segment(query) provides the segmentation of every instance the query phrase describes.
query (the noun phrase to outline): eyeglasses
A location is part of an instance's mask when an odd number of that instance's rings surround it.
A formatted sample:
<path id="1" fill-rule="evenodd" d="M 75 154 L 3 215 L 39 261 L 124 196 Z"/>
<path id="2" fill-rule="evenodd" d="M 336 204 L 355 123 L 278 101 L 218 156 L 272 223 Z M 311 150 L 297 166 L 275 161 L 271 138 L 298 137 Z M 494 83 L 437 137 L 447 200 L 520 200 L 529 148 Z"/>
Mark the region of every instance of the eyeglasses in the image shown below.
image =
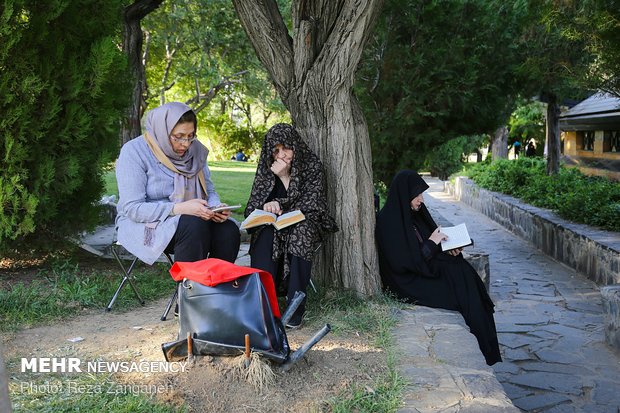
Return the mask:
<path id="1" fill-rule="evenodd" d="M 197 135 L 193 134 L 195 135 L 192 135 L 187 138 L 185 138 L 181 136 L 170 135 L 170 139 L 172 139 L 175 143 L 190 144 L 195 140 L 197 139 Z"/>

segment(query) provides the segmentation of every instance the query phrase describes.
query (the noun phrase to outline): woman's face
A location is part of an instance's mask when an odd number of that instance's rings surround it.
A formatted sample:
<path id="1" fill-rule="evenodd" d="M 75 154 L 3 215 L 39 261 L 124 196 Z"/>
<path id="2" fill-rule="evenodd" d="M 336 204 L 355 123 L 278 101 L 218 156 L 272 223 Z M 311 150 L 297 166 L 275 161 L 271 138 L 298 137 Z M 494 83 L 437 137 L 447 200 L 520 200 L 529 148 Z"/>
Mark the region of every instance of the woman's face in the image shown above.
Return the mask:
<path id="1" fill-rule="evenodd" d="M 174 152 L 179 156 L 183 156 L 189 148 L 192 143 L 196 138 L 194 125 L 193 122 L 189 122 L 185 123 L 180 123 L 175 126 L 171 132 L 169 138 L 170 143 Z"/>
<path id="2" fill-rule="evenodd" d="M 275 161 L 279 159 L 282 160 L 288 164 L 290 164 L 294 157 L 294 153 L 293 149 L 286 148 L 281 144 L 277 144 L 275 147 L 273 154 L 273 160 Z"/>
<path id="3" fill-rule="evenodd" d="M 421 194 L 420 194 L 411 200 L 410 205 L 412 210 L 416 211 L 420 211 L 419 210 L 424 201 L 423 194 L 422 192 Z"/>

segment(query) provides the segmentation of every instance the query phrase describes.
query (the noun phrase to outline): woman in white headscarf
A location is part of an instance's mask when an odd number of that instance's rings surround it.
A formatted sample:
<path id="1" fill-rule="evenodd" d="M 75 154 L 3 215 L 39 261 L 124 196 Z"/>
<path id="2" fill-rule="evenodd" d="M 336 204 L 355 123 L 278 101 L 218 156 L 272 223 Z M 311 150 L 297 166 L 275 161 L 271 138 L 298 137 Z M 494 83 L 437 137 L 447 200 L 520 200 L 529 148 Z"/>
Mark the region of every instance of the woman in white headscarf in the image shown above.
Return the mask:
<path id="1" fill-rule="evenodd" d="M 119 243 L 143 261 L 151 265 L 164 251 L 173 252 L 175 261 L 195 261 L 209 257 L 219 258 L 232 262 L 236 259 L 240 242 L 239 230 L 236 224 L 228 219 L 230 211 L 212 212 L 213 208 L 222 205 L 210 177 L 210 172 L 206 162 L 208 151 L 196 138 L 197 118 L 191 108 L 183 103 L 171 102 L 149 111 L 146 120 L 146 132 L 123 146 L 116 164 L 116 174 L 119 192 L 118 215 L 116 221 Z"/>

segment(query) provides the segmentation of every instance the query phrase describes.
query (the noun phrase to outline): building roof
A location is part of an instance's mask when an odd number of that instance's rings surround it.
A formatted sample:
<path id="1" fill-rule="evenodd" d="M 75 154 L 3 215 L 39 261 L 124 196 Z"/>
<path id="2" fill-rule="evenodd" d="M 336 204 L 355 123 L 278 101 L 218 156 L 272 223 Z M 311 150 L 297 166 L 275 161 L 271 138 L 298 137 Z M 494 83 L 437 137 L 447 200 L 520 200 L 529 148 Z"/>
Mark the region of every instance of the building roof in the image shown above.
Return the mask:
<path id="1" fill-rule="evenodd" d="M 603 92 L 598 92 L 560 115 L 559 120 L 561 130 L 569 131 L 578 130 L 620 130 L 620 98 Z"/>

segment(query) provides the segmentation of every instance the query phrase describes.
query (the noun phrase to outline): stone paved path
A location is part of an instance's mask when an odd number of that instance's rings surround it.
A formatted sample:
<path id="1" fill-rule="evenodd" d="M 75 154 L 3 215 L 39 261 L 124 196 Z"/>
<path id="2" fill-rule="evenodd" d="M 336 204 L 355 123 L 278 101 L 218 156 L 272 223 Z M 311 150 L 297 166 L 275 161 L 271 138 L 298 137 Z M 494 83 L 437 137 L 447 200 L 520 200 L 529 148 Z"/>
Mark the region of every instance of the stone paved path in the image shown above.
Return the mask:
<path id="1" fill-rule="evenodd" d="M 496 305 L 496 320 L 502 353 L 505 361 L 494 366 L 495 373 L 514 405 L 526 412 L 535 413 L 620 413 L 620 355 L 605 345 L 601 296 L 597 285 L 566 266 L 548 257 L 486 216 L 455 200 L 443 191 L 443 182 L 432 178 L 426 178 L 431 188 L 425 193 L 426 204 L 433 214 L 440 214 L 455 225 L 466 221 L 471 236 L 475 241 L 477 249 L 490 255 L 491 295 Z"/>

